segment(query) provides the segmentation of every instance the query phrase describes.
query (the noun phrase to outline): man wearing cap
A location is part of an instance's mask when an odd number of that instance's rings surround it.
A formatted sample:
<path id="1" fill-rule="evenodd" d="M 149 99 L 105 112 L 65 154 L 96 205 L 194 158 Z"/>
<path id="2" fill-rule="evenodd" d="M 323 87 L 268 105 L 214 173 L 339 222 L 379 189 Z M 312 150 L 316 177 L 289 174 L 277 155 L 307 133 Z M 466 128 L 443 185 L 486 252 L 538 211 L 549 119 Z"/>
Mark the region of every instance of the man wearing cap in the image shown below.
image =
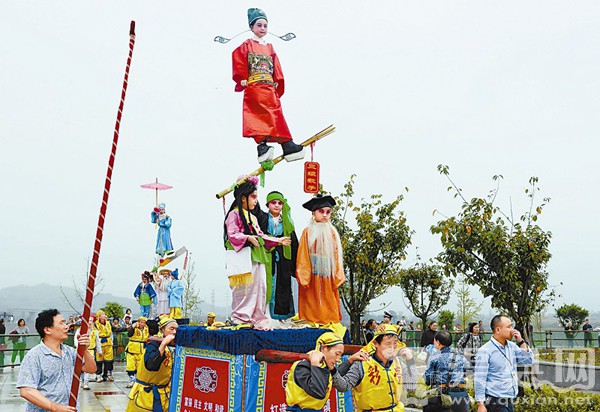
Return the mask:
<path id="1" fill-rule="evenodd" d="M 320 324 L 339 323 L 342 318 L 338 289 L 346 279 L 343 264 L 341 240 L 338 231 L 330 222 L 332 210 L 336 203 L 334 199 L 328 195 L 324 196 L 319 194 L 303 204 L 304 208 L 312 212 L 312 217 L 307 228 L 303 232 L 299 244 L 296 273 L 296 277 L 299 285 L 299 317 L 304 320 Z"/>
<path id="2" fill-rule="evenodd" d="M 343 339 L 333 332 L 326 332 L 317 339 L 315 350 L 308 352 L 309 359 L 294 362 L 290 370 L 285 389 L 287 406 L 286 410 L 295 412 L 302 411 L 310 411 L 323 410 L 329 398 L 332 387 L 332 376 L 338 374 L 335 365 L 339 362 L 344 351 Z M 366 359 L 366 353 L 359 352 L 351 356 L 352 360 Z"/>
<path id="3" fill-rule="evenodd" d="M 178 269 L 171 272 L 171 281 L 168 286 L 169 307 L 170 309 L 169 317 L 175 319 L 182 319 L 182 312 L 183 302 L 182 304 L 183 293 L 185 288 L 182 282 L 179 278 Z"/>
<path id="4" fill-rule="evenodd" d="M 416 377 L 416 368 L 412 353 L 397 337 L 401 329 L 394 325 L 380 325 L 377 329 L 373 339 L 360 351 L 366 354 L 364 358 L 355 360 L 351 357 L 340 365 L 338 374 L 333 374 L 333 385 L 338 391 L 343 392 L 352 389 L 353 400 L 359 410 L 387 410 L 397 412 L 404 411 L 404 406 L 401 401 L 403 381 L 413 383 Z M 400 363 L 396 358 L 398 354 L 406 359 L 407 368 L 403 369 Z"/>
<path id="5" fill-rule="evenodd" d="M 100 340 L 100 350 L 96 351 L 97 379 L 98 382 L 105 381 L 115 381 L 112 375 L 114 358 L 112 335 L 112 328 L 104 311 L 100 310 L 97 313 L 97 321 L 94 323 Z"/>
<path id="6" fill-rule="evenodd" d="M 209 312 L 207 315 L 207 319 L 206 326 L 209 327 L 213 325 L 215 321 L 216 317 L 216 314 L 212 312 Z"/>
<path id="7" fill-rule="evenodd" d="M 292 280 L 295 276 L 298 245 L 298 240 L 296 235 L 290 207 L 283 194 L 277 191 L 272 191 L 267 196 L 268 213 L 263 212 L 259 207 L 255 207 L 254 212 L 257 216 L 260 228 L 264 233 L 277 238 L 287 237 L 291 238 L 291 245 L 278 244 L 269 254 L 270 263 L 266 265 L 267 275 L 267 301 L 271 318 L 282 321 L 289 319 L 295 315 L 295 311 L 292 293 Z"/>
<path id="8" fill-rule="evenodd" d="M 146 323 L 148 318 L 140 316 L 136 322 L 128 328 L 127 333 L 129 338 L 129 342 L 126 348 L 126 371 L 129 377 L 129 381 L 126 387 L 131 388 L 134 384 L 136 372 L 143 359 L 144 349 L 144 345 L 148 339 L 149 335 L 149 329 Z"/>
<path id="9" fill-rule="evenodd" d="M 391 324 L 392 319 L 393 317 L 389 312 L 385 311 L 384 312 L 383 319 L 382 323 L 385 324 Z"/>
<path id="10" fill-rule="evenodd" d="M 173 349 L 170 345 L 175 339 L 176 332 L 178 327 L 176 320 L 166 316 L 162 316 L 159 321 L 158 325 L 164 337 L 161 341 L 152 341 L 148 342 L 143 358 L 138 367 L 135 382 L 128 396 L 129 400 L 126 410 L 127 412 L 140 411 L 152 411 L 159 412 L 168 411 L 169 398 L 170 392 L 170 384 L 173 362 Z"/>

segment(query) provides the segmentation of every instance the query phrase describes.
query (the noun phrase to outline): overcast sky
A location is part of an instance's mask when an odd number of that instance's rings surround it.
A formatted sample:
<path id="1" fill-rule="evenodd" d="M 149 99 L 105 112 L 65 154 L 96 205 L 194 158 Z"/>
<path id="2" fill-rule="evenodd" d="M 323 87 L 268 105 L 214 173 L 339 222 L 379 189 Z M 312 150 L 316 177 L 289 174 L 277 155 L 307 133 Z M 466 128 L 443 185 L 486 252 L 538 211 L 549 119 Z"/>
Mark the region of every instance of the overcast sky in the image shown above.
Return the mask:
<path id="1" fill-rule="evenodd" d="M 598 311 L 598 174 L 600 90 L 600 3 L 593 1 L 507 1 L 494 3 L 475 1 L 276 1 L 249 2 L 63 1 L 2 2 L 0 6 L 0 126 L 3 223 L 0 238 L 4 261 L 3 286 L 49 282 L 67 285 L 84 270 L 91 255 L 127 51 L 130 19 L 137 22 L 137 35 L 99 266 L 108 293 L 131 295 L 142 271 L 152 266 L 156 232 L 149 219 L 155 194 L 138 186 L 156 179 L 175 187 L 160 195 L 173 219 L 172 236 L 175 248 L 186 244 L 196 262 L 201 297 L 210 301 L 212 289 L 222 305 L 230 294 L 223 268 L 223 207 L 214 194 L 256 167 L 255 143 L 241 137 L 241 98 L 231 79 L 231 53 L 247 36 L 243 35 L 224 45 L 212 42 L 215 35 L 230 37 L 247 28 L 246 7 L 263 7 L 269 18 L 269 30 L 280 35 L 293 31 L 298 38 L 286 43 L 270 35 L 287 79 L 282 104 L 291 132 L 299 142 L 332 123 L 338 131 L 317 144 L 314 157 L 321 165 L 321 180 L 327 190 L 338 194 L 351 174 L 357 174 L 356 191 L 359 197 L 381 192 L 388 201 L 408 187 L 402 207 L 415 234 L 408 259 L 414 258 L 416 245 L 424 259 L 440 252 L 440 242 L 428 230 L 440 217 L 431 215 L 434 208 L 448 215 L 457 214 L 461 204 L 446 190 L 448 183 L 435 167 L 445 163 L 467 197 L 484 196 L 493 186 L 492 175 L 504 175 L 497 205 L 520 215 L 529 207 L 524 191 L 530 176 L 540 177 L 541 195 L 552 199 L 537 223 L 552 232 L 550 284 L 562 283 L 558 303 L 576 303 Z M 300 205 L 310 197 L 302 192 L 302 162 L 280 164 L 268 177 L 261 198 L 276 188 L 289 198 L 299 234 L 310 216 Z M 373 304 L 394 301 L 391 309 L 400 310 L 401 291 L 395 289 Z"/>

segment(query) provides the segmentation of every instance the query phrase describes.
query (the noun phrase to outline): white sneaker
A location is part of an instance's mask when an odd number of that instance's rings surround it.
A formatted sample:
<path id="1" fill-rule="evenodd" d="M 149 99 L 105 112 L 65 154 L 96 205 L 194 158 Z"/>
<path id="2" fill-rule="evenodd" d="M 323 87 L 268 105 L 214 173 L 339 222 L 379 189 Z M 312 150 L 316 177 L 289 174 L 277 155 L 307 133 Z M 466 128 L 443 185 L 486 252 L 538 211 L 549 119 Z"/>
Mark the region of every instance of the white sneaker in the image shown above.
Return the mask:
<path id="1" fill-rule="evenodd" d="M 90 386 L 86 383 L 84 383 L 82 387 L 83 390 L 90 390 Z"/>
<path id="2" fill-rule="evenodd" d="M 103 382 L 103 379 L 101 375 L 96 375 L 95 382 Z"/>

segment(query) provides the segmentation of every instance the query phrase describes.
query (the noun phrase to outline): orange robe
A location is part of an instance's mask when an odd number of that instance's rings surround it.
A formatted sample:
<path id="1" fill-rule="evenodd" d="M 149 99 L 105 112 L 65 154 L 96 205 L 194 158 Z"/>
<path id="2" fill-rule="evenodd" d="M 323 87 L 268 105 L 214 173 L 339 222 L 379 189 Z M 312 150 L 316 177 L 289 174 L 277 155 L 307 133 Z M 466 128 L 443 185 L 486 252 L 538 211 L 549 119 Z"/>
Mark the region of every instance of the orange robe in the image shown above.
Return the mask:
<path id="1" fill-rule="evenodd" d="M 280 98 L 284 93 L 285 87 L 284 78 L 278 58 L 271 44 L 261 44 L 254 40 L 248 39 L 232 52 L 233 78 L 236 84 L 235 91 L 239 92 L 244 91 L 243 108 L 243 137 L 253 137 L 257 143 L 262 142 L 266 136 L 270 136 L 270 142 L 283 143 L 293 139 L 283 114 Z M 241 86 L 241 80 L 248 80 L 248 87 Z M 252 79 L 262 78 L 266 79 L 252 82 Z M 278 84 L 277 88 L 274 87 L 274 82 Z"/>
<path id="2" fill-rule="evenodd" d="M 310 257 L 308 241 L 309 235 L 309 228 L 305 228 L 303 232 L 299 244 L 297 259 L 296 277 L 299 285 L 298 294 L 299 317 L 304 320 L 322 324 L 340 322 L 342 318 L 338 288 L 342 285 L 345 280 L 345 275 L 343 266 L 337 263 L 335 273 L 327 277 L 313 273 Z M 333 232 L 331 236 L 336 236 Z"/>

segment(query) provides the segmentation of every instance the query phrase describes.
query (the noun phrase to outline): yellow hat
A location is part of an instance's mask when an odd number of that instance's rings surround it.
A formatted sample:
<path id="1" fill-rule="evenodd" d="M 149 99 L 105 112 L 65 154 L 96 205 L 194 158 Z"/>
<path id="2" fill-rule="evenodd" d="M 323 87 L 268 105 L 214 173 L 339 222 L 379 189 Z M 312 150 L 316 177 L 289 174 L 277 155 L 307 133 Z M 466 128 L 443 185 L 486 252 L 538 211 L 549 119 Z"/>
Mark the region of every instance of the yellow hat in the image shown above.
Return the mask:
<path id="1" fill-rule="evenodd" d="M 174 323 L 172 322 L 176 323 L 176 320 L 171 318 L 170 317 L 166 315 L 162 315 L 159 320 L 158 325 L 160 329 L 164 328 L 167 324 Z"/>
<path id="2" fill-rule="evenodd" d="M 138 321 L 147 321 L 147 317 L 141 316 L 138 318 Z"/>
<path id="3" fill-rule="evenodd" d="M 215 313 L 211 312 L 210 311 L 207 315 L 207 317 L 211 317 L 216 318 L 216 317 Z"/>
<path id="4" fill-rule="evenodd" d="M 96 316 L 99 317 L 102 315 L 105 315 L 105 312 L 103 310 L 99 310 L 96 312 Z"/>
<path id="5" fill-rule="evenodd" d="M 322 345 L 329 347 L 334 346 L 339 344 L 343 344 L 343 339 L 336 334 L 332 332 L 326 332 L 319 336 L 319 337 L 316 342 L 315 350 L 320 350 Z"/>
<path id="6" fill-rule="evenodd" d="M 389 324 L 380 324 L 375 331 L 373 339 L 365 345 L 362 349 L 363 350 L 370 354 L 374 354 L 376 350 L 374 342 L 377 337 L 382 336 L 389 335 L 393 335 L 397 337 L 402 329 L 400 326 Z M 400 342 L 399 348 L 405 346 L 405 343 Z"/>

